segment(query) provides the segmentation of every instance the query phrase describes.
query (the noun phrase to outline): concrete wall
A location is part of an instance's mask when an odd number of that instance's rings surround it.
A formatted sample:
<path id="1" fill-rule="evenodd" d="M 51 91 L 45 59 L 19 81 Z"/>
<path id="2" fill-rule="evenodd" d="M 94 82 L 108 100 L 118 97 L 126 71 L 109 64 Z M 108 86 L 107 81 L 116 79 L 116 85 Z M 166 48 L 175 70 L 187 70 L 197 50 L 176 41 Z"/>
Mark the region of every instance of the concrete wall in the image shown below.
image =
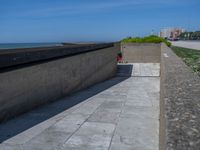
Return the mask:
<path id="1" fill-rule="evenodd" d="M 160 101 L 160 150 L 196 150 L 200 148 L 200 141 L 199 143 L 200 135 L 200 91 L 200 77 L 194 73 L 192 69 L 185 64 L 171 49 L 164 44 L 162 44 L 161 49 L 161 83 L 160 88 L 161 86 Z"/>
<path id="2" fill-rule="evenodd" d="M 159 63 L 160 61 L 160 44 L 146 43 L 130 43 L 126 44 L 122 44 L 121 49 L 123 56 L 123 62 L 134 63 Z"/>
<path id="3" fill-rule="evenodd" d="M 68 57 L 61 58 L 24 67 L 21 67 L 0 73 L 0 122 L 9 118 L 25 112 L 39 105 L 59 99 L 71 93 L 82 89 L 107 79 L 115 75 L 117 67 L 117 54 L 120 48 L 118 43 L 114 47 L 106 48 L 88 52 Z"/>

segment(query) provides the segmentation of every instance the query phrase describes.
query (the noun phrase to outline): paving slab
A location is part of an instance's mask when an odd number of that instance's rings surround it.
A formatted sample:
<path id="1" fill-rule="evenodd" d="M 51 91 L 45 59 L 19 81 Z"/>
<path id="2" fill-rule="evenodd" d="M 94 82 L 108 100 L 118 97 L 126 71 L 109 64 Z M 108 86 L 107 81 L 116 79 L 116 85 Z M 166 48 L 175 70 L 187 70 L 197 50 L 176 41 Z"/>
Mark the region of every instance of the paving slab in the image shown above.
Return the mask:
<path id="1" fill-rule="evenodd" d="M 142 76 L 157 77 L 155 76 L 159 77 L 160 75 L 160 63 L 129 63 L 125 64 L 118 64 L 124 67 L 123 68 L 119 73 L 119 75 L 127 75 L 127 72 L 132 76 L 136 76 L 137 78 L 137 76 L 142 77 Z M 128 71 L 126 70 L 130 70 Z"/>
<path id="2" fill-rule="evenodd" d="M 93 114 L 91 116 L 88 120 L 90 122 L 95 122 L 110 123 L 117 124 L 120 113 L 121 112 L 114 112 L 111 110 L 100 110 L 102 109 L 98 110 Z"/>
<path id="3" fill-rule="evenodd" d="M 0 150 L 28 150 L 108 150 L 158 150 L 159 132 L 159 107 L 160 85 L 159 68 L 160 64 L 156 63 L 144 64 L 146 63 L 122 64 L 117 68 L 119 69 L 116 77 L 75 94 L 62 100 L 46 106 L 38 110 L 33 111 L 15 119 L 15 121 L 10 121 L 4 124 L 0 125 L 0 131 L 4 134 L 0 134 L 1 139 Z M 20 129 L 20 126 L 16 128 L 22 132 L 14 132 L 13 136 L 6 135 L 9 130 L 6 126 L 12 128 L 17 121 L 19 126 L 21 121 L 30 121 L 26 128 Z M 40 121 L 31 124 L 30 122 L 38 117 Z M 48 113 L 52 110 L 54 115 Z M 63 111 L 58 111 L 60 107 Z M 70 103 L 74 103 L 74 105 L 70 105 Z M 31 121 L 29 117 L 33 117 Z M 65 107 L 66 104 L 69 107 Z"/>
<path id="4" fill-rule="evenodd" d="M 86 122 L 64 145 L 60 148 L 64 150 L 69 149 L 79 149 L 81 150 L 86 149 L 90 149 L 97 150 L 95 149 L 107 150 L 109 147 L 112 137 L 113 131 L 114 133 L 115 125 L 113 124 L 104 123 L 90 122 Z"/>

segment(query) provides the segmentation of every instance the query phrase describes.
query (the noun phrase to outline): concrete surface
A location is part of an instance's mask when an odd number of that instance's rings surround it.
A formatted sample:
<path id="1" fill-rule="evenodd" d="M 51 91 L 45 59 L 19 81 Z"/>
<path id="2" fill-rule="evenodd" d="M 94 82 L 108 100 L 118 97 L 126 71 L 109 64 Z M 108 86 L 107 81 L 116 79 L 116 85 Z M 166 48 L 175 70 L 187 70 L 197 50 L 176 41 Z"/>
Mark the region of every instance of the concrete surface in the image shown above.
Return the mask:
<path id="1" fill-rule="evenodd" d="M 129 63 L 127 64 L 133 65 L 132 72 L 132 74 L 131 75 L 135 77 L 139 76 L 140 77 L 157 77 L 155 76 L 159 77 L 160 75 L 160 63 Z"/>
<path id="2" fill-rule="evenodd" d="M 60 58 L 67 57 L 93 51 L 99 50 L 111 47 L 115 46 L 114 45 L 114 43 L 103 43 L 101 44 L 88 44 L 82 45 L 84 44 L 79 45 L 57 46 L 47 47 L 29 48 L 13 49 L 9 49 L 1 50 L 0 53 L 0 72 L 2 72 L 5 70 L 13 70 L 13 68 L 19 67 L 21 68 L 25 66 L 29 66 L 35 64 L 41 63 L 41 61 L 43 62 Z"/>
<path id="3" fill-rule="evenodd" d="M 25 67 L 20 67 L 1 73 L 0 74 L 0 122 L 7 119 L 30 110 L 35 107 L 48 102 L 54 101 L 74 92 L 88 87 L 94 84 L 105 80 L 114 76 L 116 72 L 117 66 L 117 54 L 120 48 L 119 45 L 115 45 L 115 47 L 113 47 L 102 49 L 96 51 L 92 51 L 68 57 L 66 57 L 30 65 Z"/>
<path id="4" fill-rule="evenodd" d="M 130 43 L 126 44 L 123 44 L 121 45 L 121 49 L 123 57 L 123 62 L 134 63 L 160 63 L 160 44 L 146 43 Z"/>
<path id="5" fill-rule="evenodd" d="M 175 46 L 187 48 L 193 49 L 200 50 L 200 41 L 172 41 L 172 45 Z"/>
<path id="6" fill-rule="evenodd" d="M 132 77 L 134 69 L 139 64 L 129 64 L 125 65 L 118 65 L 119 71 L 117 76 L 111 79 L 96 85 L 62 100 L 53 103 L 23 115 L 0 125 L 0 150 L 81 150 L 158 150 L 159 142 L 159 106 L 160 78 L 156 72 L 156 78 L 150 73 L 148 73 L 149 69 L 144 69 L 145 74 L 151 74 L 151 77 L 142 75 L 143 76 Z M 156 67 L 155 70 L 159 71 L 158 66 L 154 64 L 148 64 L 151 68 Z M 146 65 L 140 65 L 140 69 L 146 68 Z"/>
<path id="7" fill-rule="evenodd" d="M 161 96 L 160 105 L 161 109 L 160 134 L 160 150 L 200 150 L 200 77 L 194 73 L 192 69 L 187 66 L 181 59 L 174 54 L 170 48 L 163 44 L 161 50 Z"/>

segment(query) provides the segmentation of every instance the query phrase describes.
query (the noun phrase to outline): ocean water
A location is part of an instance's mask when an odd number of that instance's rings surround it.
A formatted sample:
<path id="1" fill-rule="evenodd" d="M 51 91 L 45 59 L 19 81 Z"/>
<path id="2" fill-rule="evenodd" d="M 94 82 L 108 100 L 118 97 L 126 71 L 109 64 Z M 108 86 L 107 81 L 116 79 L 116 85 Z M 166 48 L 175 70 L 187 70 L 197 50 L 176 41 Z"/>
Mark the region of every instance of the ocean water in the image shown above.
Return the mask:
<path id="1" fill-rule="evenodd" d="M 0 50 L 5 49 L 14 49 L 23 48 L 27 48 L 42 47 L 57 46 L 62 46 L 62 44 L 60 43 L 0 43 Z"/>

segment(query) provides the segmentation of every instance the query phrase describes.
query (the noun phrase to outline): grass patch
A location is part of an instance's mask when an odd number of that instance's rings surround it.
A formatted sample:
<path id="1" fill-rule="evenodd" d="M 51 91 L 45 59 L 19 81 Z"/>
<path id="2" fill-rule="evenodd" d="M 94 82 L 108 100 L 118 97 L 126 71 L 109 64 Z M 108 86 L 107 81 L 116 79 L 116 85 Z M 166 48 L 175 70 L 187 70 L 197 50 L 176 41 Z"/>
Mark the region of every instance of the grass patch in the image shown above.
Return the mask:
<path id="1" fill-rule="evenodd" d="M 177 56 L 181 57 L 186 64 L 191 67 L 194 71 L 195 72 L 200 76 L 200 52 L 199 50 L 195 50 L 191 49 L 178 47 L 173 46 L 171 47 L 174 52 L 175 52 Z"/>
<path id="2" fill-rule="evenodd" d="M 160 43 L 164 42 L 167 46 L 171 46 L 171 43 L 164 39 L 160 37 L 156 36 L 147 36 L 142 38 L 138 37 L 132 38 L 133 37 L 126 38 L 121 41 L 123 43 Z"/>

